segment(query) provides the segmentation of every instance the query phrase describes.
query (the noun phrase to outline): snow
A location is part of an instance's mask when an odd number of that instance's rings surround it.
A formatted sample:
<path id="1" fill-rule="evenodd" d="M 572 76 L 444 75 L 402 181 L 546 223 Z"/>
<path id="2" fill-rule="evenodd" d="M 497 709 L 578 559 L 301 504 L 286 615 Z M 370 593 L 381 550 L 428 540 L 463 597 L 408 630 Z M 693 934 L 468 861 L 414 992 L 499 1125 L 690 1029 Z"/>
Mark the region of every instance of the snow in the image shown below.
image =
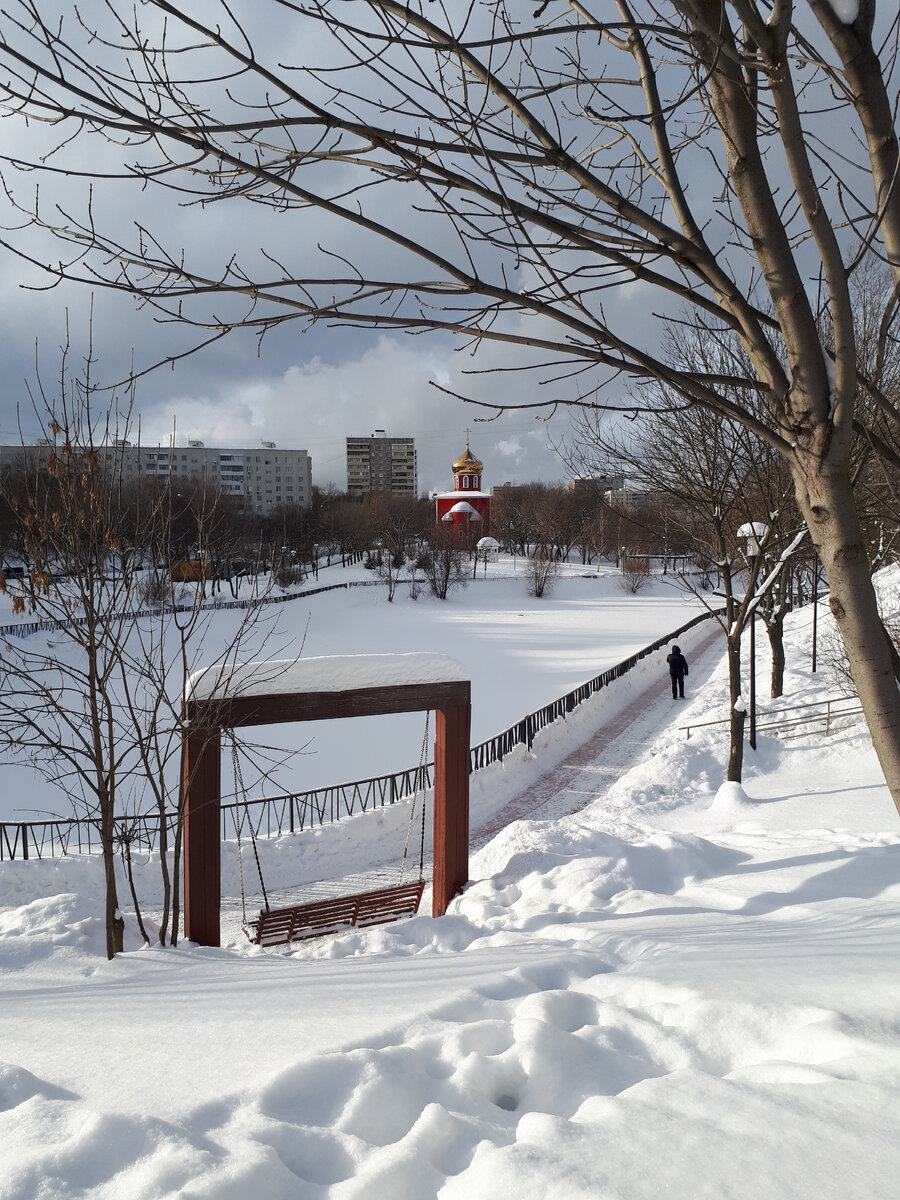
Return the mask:
<path id="1" fill-rule="evenodd" d="M 458 490 L 448 491 L 437 491 L 431 493 L 431 499 L 447 499 L 463 495 L 467 497 L 473 497 L 481 499 L 493 499 L 492 493 L 471 489 L 462 493 Z"/>
<path id="2" fill-rule="evenodd" d="M 736 533 L 736 537 L 744 539 L 749 538 L 760 539 L 764 538 L 769 529 L 768 525 L 762 522 L 748 522 L 740 526 Z"/>
<path id="3" fill-rule="evenodd" d="M 900 1081 L 895 965 L 900 947 L 900 825 L 860 719 L 843 716 L 827 738 L 816 720 L 784 737 L 761 733 L 740 785 L 726 782 L 727 729 L 728 691 L 721 636 L 703 653 L 695 630 L 688 699 L 673 703 L 660 657 L 541 734 L 533 752 L 510 756 L 491 777 L 506 796 L 527 795 L 537 773 L 548 767 L 564 790 L 491 838 L 471 857 L 471 884 L 438 922 L 426 917 L 271 952 L 250 947 L 238 932 L 220 949 L 139 950 L 127 909 L 128 951 L 109 964 L 103 957 L 101 874 L 89 859 L 2 864 L 0 920 L 0 1130 L 3 1140 L 0 1196 L 105 1200 L 400 1197 L 648 1200 L 660 1196 L 723 1200 L 885 1200 L 895 1194 L 900 1161 L 895 1115 Z M 479 669 L 502 671 L 513 647 L 540 672 L 543 648 L 525 623 L 500 622 L 481 599 L 457 610 L 481 636 Z M 830 676 L 810 673 L 811 608 L 788 617 L 786 698 L 757 701 L 762 712 L 835 694 Z M 641 714 L 616 740 L 630 761 L 612 771 L 610 755 L 575 762 L 572 747 L 617 716 L 612 694 L 620 684 Z M 377 858 L 385 831 L 381 812 L 339 824 L 326 857 L 329 870 L 340 858 L 339 838 Z M 602 610 L 595 607 L 593 628 L 567 625 L 565 650 L 587 667 Z M 279 879 L 303 850 L 304 837 L 260 843 Z M 897 612 L 900 574 L 894 568 L 880 578 L 885 613 Z M 226 842 L 222 877 L 234 888 L 233 845 Z M 473 790 L 473 812 L 480 811 L 490 787 Z M 137 863 L 140 884 L 153 878 L 153 863 Z M 379 612 L 376 589 L 365 589 L 366 605 Z M 758 644 L 759 684 L 769 662 Z M 832 621 L 820 608 L 819 637 Z"/>
<path id="4" fill-rule="evenodd" d="M 838 19 L 845 24 L 851 24 L 857 20 L 859 15 L 859 0 L 828 0 L 830 6 Z"/>
<path id="5" fill-rule="evenodd" d="M 777 561 L 768 574 L 756 588 L 756 594 L 749 607 L 750 613 L 754 610 L 766 595 L 775 582 L 782 567 L 789 559 L 806 537 L 807 531 L 804 527 L 794 537 L 781 553 Z"/>
<path id="6" fill-rule="evenodd" d="M 478 562 L 478 578 L 440 602 L 425 594 L 413 601 L 401 583 L 391 604 L 383 587 L 359 587 L 316 594 L 266 608 L 260 636 L 269 638 L 267 646 L 247 649 L 243 659 L 278 658 L 384 653 L 443 653 L 462 663 L 472 683 L 472 744 L 491 737 L 703 611 L 702 605 L 665 579 L 656 580 L 635 597 L 622 590 L 620 573 L 604 564 L 603 568 L 567 565 L 552 593 L 539 600 L 528 595 L 520 559 L 501 558 L 499 564 Z M 425 714 L 410 714 L 258 727 L 248 741 L 295 753 L 266 780 L 244 763 L 244 779 L 251 796 L 307 790 L 407 769 L 419 761 Z M 70 817 L 73 808 L 59 791 L 36 776 L 30 765 L 0 764 L 0 820 L 40 819 L 47 813 Z M 243 613 L 224 610 L 213 613 L 195 669 L 216 663 L 243 619 Z M 359 566 L 345 570 L 338 566 L 320 570 L 319 586 L 372 581 L 372 573 Z M 36 634 L 25 644 L 62 654 L 66 643 L 57 633 Z M 10 619 L 8 598 L 0 596 L 0 625 Z M 232 787 L 227 760 L 222 771 L 226 795 Z"/>
<path id="7" fill-rule="evenodd" d="M 464 681 L 469 678 L 466 668 L 459 662 L 443 654 L 409 653 L 405 654 L 378 654 L 336 655 L 286 660 L 255 661 L 237 665 L 223 682 L 219 668 L 206 668 L 190 676 L 187 690 L 189 697 L 199 700 L 235 695 L 246 697 L 285 693 L 334 692 L 368 688 Z"/>

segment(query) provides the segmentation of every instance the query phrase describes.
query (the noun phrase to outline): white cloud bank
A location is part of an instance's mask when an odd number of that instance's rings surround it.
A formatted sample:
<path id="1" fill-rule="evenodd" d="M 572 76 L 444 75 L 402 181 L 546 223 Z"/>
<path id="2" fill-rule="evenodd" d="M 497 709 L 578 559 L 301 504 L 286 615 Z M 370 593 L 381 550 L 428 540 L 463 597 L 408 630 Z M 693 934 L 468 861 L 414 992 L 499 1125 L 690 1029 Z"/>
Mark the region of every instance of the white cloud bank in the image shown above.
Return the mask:
<path id="1" fill-rule="evenodd" d="M 197 437 L 210 445 L 253 445 L 266 438 L 282 446 L 308 449 L 312 456 L 314 483 L 346 487 L 345 439 L 384 428 L 388 435 L 415 437 L 418 454 L 420 492 L 448 488 L 452 481 L 450 465 L 465 446 L 465 430 L 469 427 L 472 450 L 485 462 L 485 485 L 541 479 L 552 482 L 565 477 L 565 467 L 552 448 L 547 434 L 561 432 L 565 417 L 548 432 L 548 424 L 527 413 L 502 415 L 496 422 L 475 423 L 483 412 L 431 387 L 431 380 L 457 391 L 471 390 L 471 383 L 460 379 L 460 366 L 471 365 L 446 349 L 382 336 L 369 349 L 336 365 L 317 357 L 276 374 L 223 386 L 208 394 L 177 394 L 143 412 L 140 437 L 144 443 L 166 442 L 174 427 L 178 442 Z M 502 379 L 505 397 L 512 403 L 530 390 L 529 376 L 486 376 L 489 381 Z M 497 383 L 491 383 L 492 394 L 497 395 Z"/>

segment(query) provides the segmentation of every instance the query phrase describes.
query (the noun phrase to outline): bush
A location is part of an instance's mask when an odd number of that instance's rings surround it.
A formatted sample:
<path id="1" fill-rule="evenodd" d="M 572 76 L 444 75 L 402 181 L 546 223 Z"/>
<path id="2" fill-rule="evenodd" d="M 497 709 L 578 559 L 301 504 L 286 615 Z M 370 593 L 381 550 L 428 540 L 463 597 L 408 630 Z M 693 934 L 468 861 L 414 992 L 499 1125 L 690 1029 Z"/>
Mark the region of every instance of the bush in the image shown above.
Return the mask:
<path id="1" fill-rule="evenodd" d="M 651 580 L 651 573 L 649 567 L 649 560 L 643 557 L 625 556 L 623 559 L 621 584 L 624 590 L 632 594 L 636 594 Z"/>
<path id="2" fill-rule="evenodd" d="M 140 607 L 154 608 L 171 607 L 175 604 L 175 592 L 170 574 L 167 569 L 151 568 L 139 586 L 139 593 Z"/>
<path id="3" fill-rule="evenodd" d="M 460 586 L 465 587 L 468 583 L 467 559 L 464 551 L 448 541 L 432 550 L 429 556 L 429 565 L 424 571 L 430 592 L 436 598 L 445 600 L 452 589 Z"/>
<path id="4" fill-rule="evenodd" d="M 559 574 L 559 564 L 558 560 L 550 549 L 542 547 L 535 547 L 534 553 L 528 561 L 526 576 L 529 595 L 539 598 L 543 597 L 545 593 L 549 594 Z"/>

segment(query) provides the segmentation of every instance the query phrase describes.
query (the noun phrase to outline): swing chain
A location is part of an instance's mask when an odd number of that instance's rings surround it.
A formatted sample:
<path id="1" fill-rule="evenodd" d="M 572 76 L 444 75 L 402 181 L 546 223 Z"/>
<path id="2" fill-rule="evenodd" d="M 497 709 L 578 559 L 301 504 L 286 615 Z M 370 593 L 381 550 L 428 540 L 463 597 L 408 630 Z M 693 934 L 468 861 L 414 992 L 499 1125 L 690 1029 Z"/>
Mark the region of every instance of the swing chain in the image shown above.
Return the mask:
<path id="1" fill-rule="evenodd" d="M 259 856 L 256 836 L 249 810 L 246 795 L 246 789 L 241 768 L 236 735 L 233 728 L 230 732 L 232 744 L 232 760 L 235 782 L 235 790 L 243 797 L 244 814 L 241 818 L 240 827 L 238 832 L 239 865 L 242 900 L 242 910 L 244 910 L 244 924 L 246 924 L 245 900 L 242 855 L 240 836 L 240 829 L 243 825 L 245 815 L 248 823 L 258 876 L 266 911 L 270 911 L 270 905 L 268 899 Z"/>
<path id="2" fill-rule="evenodd" d="M 427 779 L 425 775 L 425 765 L 428 745 L 430 714 L 430 709 L 426 713 L 426 718 L 417 776 L 422 785 L 421 831 L 420 840 L 419 878 L 423 879 L 424 865 L 425 814 L 427 787 Z M 402 885 L 415 811 L 415 793 L 411 802 L 405 845 L 401 863 L 399 881 Z"/>
<path id="3" fill-rule="evenodd" d="M 241 833 L 243 826 L 243 814 L 240 815 L 240 820 L 238 820 L 238 806 L 235 810 L 234 821 L 237 839 L 239 866 L 239 875 L 242 910 L 242 925 L 245 929 L 247 925 L 246 903 Z M 229 730 L 232 746 L 232 763 L 235 780 L 237 779 L 237 773 L 239 768 L 236 742 L 233 730 Z"/>

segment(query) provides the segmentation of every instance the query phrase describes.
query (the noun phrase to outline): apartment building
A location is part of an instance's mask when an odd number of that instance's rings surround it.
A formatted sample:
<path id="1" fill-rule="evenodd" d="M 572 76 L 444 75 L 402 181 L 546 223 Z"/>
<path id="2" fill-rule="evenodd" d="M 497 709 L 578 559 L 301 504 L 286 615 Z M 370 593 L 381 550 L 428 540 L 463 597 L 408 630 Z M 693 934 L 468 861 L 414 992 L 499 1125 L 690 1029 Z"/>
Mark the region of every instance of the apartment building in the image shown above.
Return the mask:
<path id="1" fill-rule="evenodd" d="M 414 438 L 408 437 L 388 437 L 384 430 L 376 430 L 372 436 L 347 438 L 347 491 L 353 496 L 381 493 L 403 495 L 415 498 L 418 490 L 417 479 L 417 462 Z"/>
<path id="2" fill-rule="evenodd" d="M 187 477 L 203 477 L 226 494 L 241 500 L 246 511 L 261 516 L 267 516 L 282 506 L 308 508 L 311 501 L 311 458 L 306 450 L 281 448 L 271 441 L 263 441 L 258 447 L 206 447 L 202 441 L 192 440 L 185 446 L 141 447 L 135 451 L 141 478 L 172 479 Z"/>
<path id="3" fill-rule="evenodd" d="M 213 448 L 196 439 L 185 445 L 136 446 L 128 443 L 97 449 L 101 455 L 120 455 L 122 476 L 126 482 L 136 482 L 140 479 L 171 481 L 204 479 L 214 488 L 241 501 L 246 512 L 265 517 L 282 507 L 309 508 L 311 501 L 311 458 L 306 450 L 281 448 L 269 440 L 255 447 Z M 51 447 L 46 441 L 26 446 L 0 446 L 0 469 L 17 469 L 26 464 L 30 467 L 38 465 L 49 457 Z"/>

